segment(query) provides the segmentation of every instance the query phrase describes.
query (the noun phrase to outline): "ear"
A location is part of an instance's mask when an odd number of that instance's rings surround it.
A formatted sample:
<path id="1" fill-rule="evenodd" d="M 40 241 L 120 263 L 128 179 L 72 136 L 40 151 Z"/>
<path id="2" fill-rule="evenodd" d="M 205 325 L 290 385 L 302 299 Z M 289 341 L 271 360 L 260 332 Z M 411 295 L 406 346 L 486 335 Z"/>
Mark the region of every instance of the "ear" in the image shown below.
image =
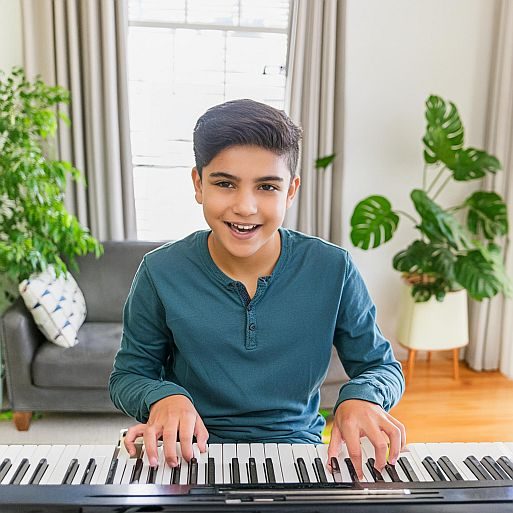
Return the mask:
<path id="1" fill-rule="evenodd" d="M 300 186 L 300 177 L 296 175 L 292 180 L 289 186 L 289 188 L 287 192 L 287 197 L 286 208 L 288 209 L 292 204 L 298 190 Z"/>
<path id="2" fill-rule="evenodd" d="M 193 166 L 191 175 L 195 191 L 195 198 L 198 204 L 202 204 L 202 179 L 196 167 L 194 167 Z"/>

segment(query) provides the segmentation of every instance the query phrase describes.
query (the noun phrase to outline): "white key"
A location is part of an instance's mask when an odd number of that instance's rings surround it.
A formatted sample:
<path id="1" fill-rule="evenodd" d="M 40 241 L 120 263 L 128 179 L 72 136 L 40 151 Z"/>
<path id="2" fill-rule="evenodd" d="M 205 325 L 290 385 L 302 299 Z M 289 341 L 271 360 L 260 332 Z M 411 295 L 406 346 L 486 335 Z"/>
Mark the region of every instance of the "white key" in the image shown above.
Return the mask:
<path id="1" fill-rule="evenodd" d="M 283 477 L 285 483 L 300 483 L 299 478 L 295 468 L 294 455 L 293 456 L 292 446 L 289 444 L 283 444 L 278 444 L 278 449 Z"/>
<path id="2" fill-rule="evenodd" d="M 297 463 L 298 458 L 303 458 L 306 466 L 309 479 L 311 483 L 317 483 L 317 478 L 313 470 L 312 464 L 312 460 L 311 460 L 309 451 L 307 445 L 309 444 L 292 444 L 292 450 L 295 462 Z"/>
<path id="3" fill-rule="evenodd" d="M 251 457 L 255 459 L 257 473 L 258 483 L 266 483 L 267 481 L 264 468 L 265 462 L 265 457 L 264 444 L 258 443 L 251 443 L 250 446 Z"/>
<path id="4" fill-rule="evenodd" d="M 353 481 L 345 460 L 347 458 L 349 458 L 347 447 L 345 443 L 342 443 L 339 452 L 336 456 L 340 468 L 340 472 L 342 477 L 342 482 L 352 483 Z"/>
<path id="5" fill-rule="evenodd" d="M 128 456 L 124 453 L 120 451 L 117 458 L 118 461 L 114 475 L 112 483 L 115 484 L 121 484 L 122 478 L 124 474 L 125 469 L 127 462 L 132 458 L 126 457 Z"/>
<path id="6" fill-rule="evenodd" d="M 36 445 L 24 445 L 22 446 L 18 446 L 19 450 L 16 451 L 16 455 L 14 458 L 10 458 L 12 463 L 11 468 L 2 481 L 2 484 L 9 484 L 16 472 L 23 458 L 27 458 L 30 462 L 30 457 L 36 449 Z"/>
<path id="7" fill-rule="evenodd" d="M 237 444 L 237 457 L 239 462 L 240 478 L 241 483 L 249 483 L 248 469 L 249 463 L 249 458 L 251 453 L 249 444 Z"/>
<path id="8" fill-rule="evenodd" d="M 11 464 L 10 470 L 1 482 L 0 484 L 8 484 L 8 476 L 11 472 L 16 463 L 18 453 L 22 450 L 23 446 L 21 445 L 11 445 L 7 447 L 4 453 L 1 463 L 6 459 L 9 459 Z"/>
<path id="9" fill-rule="evenodd" d="M 30 459 L 30 466 L 20 483 L 22 485 L 28 484 L 38 465 L 41 459 L 45 458 L 52 447 L 49 445 L 38 445 L 33 453 Z"/>
<path id="10" fill-rule="evenodd" d="M 430 454 L 424 443 L 414 443 L 408 445 L 408 447 L 415 460 L 418 472 L 416 472 L 417 476 L 424 481 L 432 482 L 433 480 L 423 463 L 424 458 Z"/>
<path id="11" fill-rule="evenodd" d="M 403 470 L 398 461 L 395 466 L 395 469 L 398 475 L 401 480 L 402 481 L 407 483 L 409 480 L 407 476 Z M 402 456 L 406 453 L 402 452 L 399 455 L 400 458 Z"/>
<path id="12" fill-rule="evenodd" d="M 83 477 L 90 458 L 94 457 L 93 455 L 94 445 L 82 445 L 79 450 L 76 457 L 77 458 L 79 467 L 72 482 L 73 485 L 80 484 Z"/>
<path id="13" fill-rule="evenodd" d="M 208 458 L 214 458 L 215 468 L 215 484 L 223 484 L 223 469 L 222 448 L 222 444 L 208 444 Z"/>
<path id="14" fill-rule="evenodd" d="M 232 474 L 231 470 L 232 462 L 232 458 L 237 458 L 237 453 L 236 444 L 230 443 L 226 443 L 228 444 L 223 444 L 223 475 L 224 483 L 228 484 L 232 482 Z"/>
<path id="15" fill-rule="evenodd" d="M 149 472 L 150 468 L 148 457 L 146 452 L 143 448 L 142 455 L 143 465 L 140 476 L 139 481 L 140 484 L 146 484 L 149 476 Z M 158 449 L 157 447 L 157 451 L 158 453 Z"/>
<path id="16" fill-rule="evenodd" d="M 188 484 L 189 464 L 185 458 L 183 456 L 181 450 L 181 446 L 179 442 L 177 442 L 177 455 L 179 459 L 180 469 L 180 473 L 179 484 L 184 485 Z"/>
<path id="17" fill-rule="evenodd" d="M 75 459 L 80 447 L 79 445 L 67 445 L 61 455 L 47 484 L 62 484 L 64 477 L 72 459 Z"/>
<path id="18" fill-rule="evenodd" d="M 133 469 L 137 461 L 137 458 L 131 458 L 127 460 L 126 459 L 126 464 L 125 466 L 123 475 L 121 479 L 121 484 L 130 484 L 130 482 L 132 475 Z"/>
<path id="19" fill-rule="evenodd" d="M 513 461 L 513 442 L 504 442 L 503 445 L 509 452 L 508 458 Z"/>
<path id="20" fill-rule="evenodd" d="M 9 445 L 0 445 L 0 464 L 1 464 L 4 458 L 3 459 L 3 455 L 7 449 L 8 449 Z"/>
<path id="21" fill-rule="evenodd" d="M 201 453 L 197 443 L 193 443 L 193 453 L 196 458 L 198 462 L 198 474 L 197 483 L 202 485 L 206 484 L 206 467 L 208 455 L 208 451 Z"/>
<path id="22" fill-rule="evenodd" d="M 362 451 L 362 456 L 363 460 L 362 463 L 372 479 L 372 475 L 370 470 L 368 469 L 367 462 L 368 459 L 371 458 L 375 459 L 375 448 L 367 437 L 363 437 L 360 439 Z M 392 482 L 392 480 L 385 469 L 381 470 L 381 474 L 385 482 Z"/>
<path id="23" fill-rule="evenodd" d="M 473 481 L 477 480 L 477 478 L 464 463 L 464 459 L 468 456 L 467 449 L 467 444 L 463 443 L 426 443 L 426 447 L 436 461 L 443 456 L 447 456 L 451 461 L 462 476 L 464 480 Z"/>
<path id="24" fill-rule="evenodd" d="M 279 455 L 278 450 L 278 445 L 275 443 L 269 443 L 264 445 L 265 458 L 270 458 L 272 461 L 275 477 L 276 483 L 282 483 L 284 482 L 281 468 Z"/>
<path id="25" fill-rule="evenodd" d="M 171 480 L 173 473 L 173 468 L 168 465 L 165 459 L 165 456 L 163 452 L 163 465 L 164 467 L 162 477 L 162 484 L 168 485 L 171 484 Z"/>
<path id="26" fill-rule="evenodd" d="M 48 467 L 43 475 L 40 481 L 40 485 L 48 484 L 53 473 L 65 449 L 65 445 L 53 445 L 48 453 L 47 458 Z"/>
<path id="27" fill-rule="evenodd" d="M 328 470 L 327 466 L 328 452 L 328 445 L 326 444 L 317 444 L 316 449 L 318 456 L 321 460 L 323 464 L 325 474 L 328 481 L 329 482 L 334 482 L 334 478 L 332 473 Z"/>
<path id="28" fill-rule="evenodd" d="M 163 446 L 159 446 L 157 449 L 158 453 L 158 468 L 156 477 L 155 484 L 162 484 L 163 480 L 163 476 L 165 468 L 167 465 L 164 458 Z"/>
<path id="29" fill-rule="evenodd" d="M 116 446 L 114 445 L 99 445 L 95 447 L 95 459 L 97 459 L 97 466 L 94 474 L 91 480 L 91 484 L 105 484 L 112 459 Z M 101 459 L 101 465 L 98 463 Z"/>

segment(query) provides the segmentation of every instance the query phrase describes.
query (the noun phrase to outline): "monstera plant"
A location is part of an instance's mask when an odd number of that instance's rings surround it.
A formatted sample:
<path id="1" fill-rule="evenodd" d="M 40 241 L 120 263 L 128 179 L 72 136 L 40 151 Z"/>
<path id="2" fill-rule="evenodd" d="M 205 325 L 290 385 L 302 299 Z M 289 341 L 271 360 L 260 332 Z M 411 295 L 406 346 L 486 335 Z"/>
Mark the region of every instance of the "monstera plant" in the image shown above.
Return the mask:
<path id="1" fill-rule="evenodd" d="M 412 296 L 416 302 L 425 302 L 432 296 L 442 302 L 446 293 L 464 288 L 472 298 L 479 300 L 492 297 L 499 293 L 512 295 L 512 284 L 503 267 L 500 240 L 508 234 L 507 208 L 501 197 L 493 191 L 476 190 L 460 204 L 445 208 L 436 202 L 437 198 L 450 181 L 463 182 L 481 179 L 500 170 L 501 164 L 497 158 L 481 150 L 464 146 L 464 129 L 456 105 L 437 96 L 430 96 L 426 102 L 426 131 L 423 139 L 425 164 L 421 188 L 415 189 L 410 194 L 417 218 L 399 210 L 394 210 L 389 200 L 383 196 L 377 195 L 369 196 L 356 205 L 351 220 L 351 240 L 354 245 L 365 250 L 377 247 L 389 241 L 397 230 L 401 216 L 413 221 L 419 237 L 393 257 L 393 267 L 402 274 L 411 286 Z"/>

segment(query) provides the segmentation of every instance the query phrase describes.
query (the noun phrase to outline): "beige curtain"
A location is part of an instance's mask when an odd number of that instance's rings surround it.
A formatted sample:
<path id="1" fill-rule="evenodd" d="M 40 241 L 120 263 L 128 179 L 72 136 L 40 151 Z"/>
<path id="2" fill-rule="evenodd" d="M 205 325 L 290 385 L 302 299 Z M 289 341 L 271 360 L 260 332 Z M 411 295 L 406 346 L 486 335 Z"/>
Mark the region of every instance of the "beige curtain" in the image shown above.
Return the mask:
<path id="1" fill-rule="evenodd" d="M 344 45 L 345 0 L 292 0 L 289 40 L 288 70 L 286 100 L 286 110 L 292 119 L 301 125 L 304 131 L 300 162 L 301 189 L 295 203 L 288 212 L 285 221 L 287 227 L 324 238 L 338 244 L 342 243 L 342 182 Z M 314 168 L 316 159 L 334 153 L 336 157 L 334 163 L 324 170 Z"/>
<path id="2" fill-rule="evenodd" d="M 494 190 L 504 198 L 508 208 L 510 232 L 513 228 L 513 2 L 502 0 L 497 3 L 494 32 L 496 37 L 490 87 L 486 140 L 486 149 L 497 156 L 502 163 L 504 169 L 493 176 L 487 178 L 487 189 Z M 482 302 L 470 302 L 470 343 L 466 353 L 466 359 L 470 366 L 476 370 L 499 369 L 508 377 L 513 378 L 513 300 L 499 296 Z M 505 244 L 504 261 L 509 276 L 513 277 L 513 248 L 509 240 Z"/>
<path id="3" fill-rule="evenodd" d="M 40 73 L 46 82 L 63 86 L 70 90 L 72 100 L 68 113 L 72 121 L 72 127 L 60 126 L 57 151 L 59 158 L 71 161 L 85 176 L 88 187 L 70 182 L 66 196 L 66 207 L 100 240 L 136 239 L 135 203 L 134 198 L 129 127 L 126 61 L 126 44 L 128 23 L 127 4 L 124 0 L 22 0 L 24 51 L 24 66 L 29 78 Z"/>

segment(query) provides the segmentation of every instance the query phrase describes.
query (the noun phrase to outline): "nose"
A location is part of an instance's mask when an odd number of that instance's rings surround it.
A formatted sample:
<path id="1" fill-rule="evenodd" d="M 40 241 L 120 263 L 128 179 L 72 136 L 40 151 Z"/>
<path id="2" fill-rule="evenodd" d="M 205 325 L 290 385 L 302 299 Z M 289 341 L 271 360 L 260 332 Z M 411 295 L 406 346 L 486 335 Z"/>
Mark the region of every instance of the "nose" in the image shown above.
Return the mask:
<path id="1" fill-rule="evenodd" d="M 247 217 L 256 214 L 258 210 L 257 206 L 257 202 L 255 197 L 252 191 L 246 191 L 242 189 L 238 189 L 237 193 L 233 199 L 232 210 L 234 213 L 242 217 Z"/>

